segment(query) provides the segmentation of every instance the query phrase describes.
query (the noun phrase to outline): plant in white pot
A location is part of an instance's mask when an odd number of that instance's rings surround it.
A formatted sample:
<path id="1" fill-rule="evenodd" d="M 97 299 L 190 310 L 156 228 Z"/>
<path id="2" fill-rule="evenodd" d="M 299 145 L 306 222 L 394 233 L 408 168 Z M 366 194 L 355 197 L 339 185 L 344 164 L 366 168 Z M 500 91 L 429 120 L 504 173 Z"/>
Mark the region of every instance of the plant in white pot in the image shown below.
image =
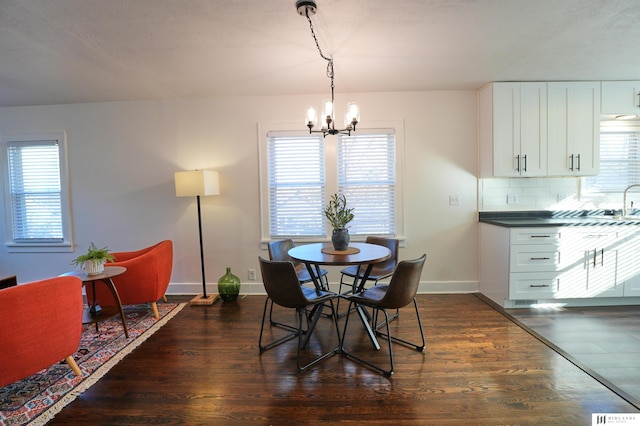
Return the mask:
<path id="1" fill-rule="evenodd" d="M 96 275 L 102 273 L 104 270 L 104 264 L 108 261 L 115 261 L 114 257 L 110 252 L 107 247 L 99 248 L 92 242 L 87 252 L 86 253 L 75 258 L 72 262 L 73 266 L 81 267 L 90 275 Z"/>
<path id="2" fill-rule="evenodd" d="M 324 212 L 325 216 L 333 228 L 332 237 L 332 242 L 335 250 L 340 251 L 347 250 L 350 238 L 346 225 L 354 219 L 353 208 L 348 208 L 346 197 L 343 195 L 333 194 Z"/>

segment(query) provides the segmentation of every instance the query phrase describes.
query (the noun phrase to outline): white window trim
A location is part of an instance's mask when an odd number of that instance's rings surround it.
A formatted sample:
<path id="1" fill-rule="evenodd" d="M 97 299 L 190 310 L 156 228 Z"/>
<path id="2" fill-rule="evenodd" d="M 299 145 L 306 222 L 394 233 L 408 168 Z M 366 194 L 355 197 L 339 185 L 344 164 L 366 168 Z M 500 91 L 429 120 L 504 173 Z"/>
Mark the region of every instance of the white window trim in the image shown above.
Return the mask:
<path id="1" fill-rule="evenodd" d="M 263 247 L 272 240 L 269 234 L 269 202 L 267 144 L 267 136 L 269 132 L 290 132 L 294 134 L 301 135 L 309 132 L 298 122 L 259 122 L 258 128 L 259 173 L 260 181 L 260 206 L 261 228 L 261 242 Z M 396 234 L 394 238 L 400 240 L 402 246 L 405 239 L 404 202 L 404 176 L 405 172 L 404 161 L 404 120 L 392 120 L 390 121 L 368 121 L 366 128 L 358 127 L 356 134 L 362 132 L 375 133 L 375 129 L 395 129 L 396 143 L 396 195 L 395 199 L 396 225 Z M 326 170 L 325 171 L 328 193 L 337 192 L 336 143 L 329 143 L 325 151 Z M 328 234 L 325 238 L 309 237 L 299 237 L 293 238 L 297 242 L 307 243 L 314 242 L 329 242 L 330 238 Z M 351 237 L 352 241 L 364 241 L 364 236 Z M 328 135 L 325 139 L 330 140 L 336 137 Z"/>
<path id="2" fill-rule="evenodd" d="M 49 252 L 73 252 L 73 244 L 72 227 L 69 186 L 66 131 L 47 133 L 4 135 L 0 136 L 0 160 L 2 164 L 4 210 L 5 220 L 5 242 L 8 252 L 26 253 Z M 63 237 L 62 241 L 54 243 L 35 242 L 23 243 L 14 242 L 13 234 L 10 192 L 9 171 L 7 153 L 7 143 L 14 142 L 41 141 L 43 140 L 57 140 L 59 148 L 62 223 Z"/>

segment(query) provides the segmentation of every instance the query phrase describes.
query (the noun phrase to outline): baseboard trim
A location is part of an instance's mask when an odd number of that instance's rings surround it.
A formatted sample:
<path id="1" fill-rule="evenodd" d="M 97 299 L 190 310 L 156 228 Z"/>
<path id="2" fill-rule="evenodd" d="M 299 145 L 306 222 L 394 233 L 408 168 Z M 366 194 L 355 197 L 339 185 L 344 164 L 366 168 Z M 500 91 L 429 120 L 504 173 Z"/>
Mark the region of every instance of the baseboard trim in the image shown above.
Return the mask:
<path id="1" fill-rule="evenodd" d="M 478 293 L 479 283 L 476 281 L 425 281 L 420 283 L 418 294 L 455 294 Z M 202 293 L 202 283 L 170 283 L 166 294 L 171 295 L 194 295 Z M 241 284 L 240 290 L 241 294 L 266 295 L 262 282 L 246 282 Z M 207 293 L 213 294 L 218 292 L 217 284 L 212 283 L 207 285 Z M 339 283 L 330 283 L 330 288 L 335 291 L 338 291 Z"/>

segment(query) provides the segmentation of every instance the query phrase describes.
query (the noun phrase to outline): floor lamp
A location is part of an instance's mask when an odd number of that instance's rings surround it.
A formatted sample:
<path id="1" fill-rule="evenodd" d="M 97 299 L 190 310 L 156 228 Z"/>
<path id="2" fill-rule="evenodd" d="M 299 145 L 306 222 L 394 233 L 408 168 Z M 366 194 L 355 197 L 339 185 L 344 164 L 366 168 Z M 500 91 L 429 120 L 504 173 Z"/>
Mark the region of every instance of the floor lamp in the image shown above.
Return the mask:
<path id="1" fill-rule="evenodd" d="M 218 294 L 208 295 L 206 290 L 205 269 L 203 247 L 201 217 L 200 196 L 219 195 L 219 186 L 218 173 L 214 171 L 195 170 L 195 171 L 176 172 L 175 177 L 176 197 L 191 197 L 195 196 L 197 200 L 198 226 L 199 231 L 200 253 L 202 280 L 202 287 L 203 293 L 198 295 L 190 301 L 190 305 L 211 305 L 219 298 Z"/>

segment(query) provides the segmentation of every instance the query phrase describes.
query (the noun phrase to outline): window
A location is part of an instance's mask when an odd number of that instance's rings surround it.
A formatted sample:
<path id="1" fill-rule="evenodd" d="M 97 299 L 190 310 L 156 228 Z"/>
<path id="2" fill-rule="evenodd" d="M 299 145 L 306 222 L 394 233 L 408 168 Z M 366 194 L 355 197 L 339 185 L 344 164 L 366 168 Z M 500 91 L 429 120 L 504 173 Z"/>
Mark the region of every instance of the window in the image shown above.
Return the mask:
<path id="1" fill-rule="evenodd" d="M 349 224 L 351 237 L 373 235 L 402 236 L 401 208 L 402 198 L 402 183 L 398 169 L 400 151 L 395 129 L 359 130 L 351 135 L 323 136 L 296 131 L 267 131 L 261 143 L 261 177 L 263 240 L 290 238 L 301 240 L 329 240 L 331 230 L 324 216 L 324 209 L 330 196 L 334 193 L 345 194 L 349 207 L 354 208 L 355 219 Z"/>
<path id="2" fill-rule="evenodd" d="M 355 136 L 343 136 L 338 139 L 338 193 L 346 195 L 350 207 L 354 208 L 355 217 L 350 233 L 354 235 L 395 235 L 395 194 L 396 190 L 395 149 L 395 138 L 392 130 L 375 134 L 359 134 Z"/>
<path id="3" fill-rule="evenodd" d="M 621 193 L 629 185 L 640 181 L 640 128 L 625 127 L 623 128 L 601 128 L 600 145 L 600 175 L 585 178 L 585 188 L 588 193 Z"/>
<path id="4" fill-rule="evenodd" d="M 66 168 L 66 155 L 64 134 L 21 136 L 3 138 L 4 166 L 5 218 L 7 242 L 10 251 L 71 251 L 70 231 Z"/>

